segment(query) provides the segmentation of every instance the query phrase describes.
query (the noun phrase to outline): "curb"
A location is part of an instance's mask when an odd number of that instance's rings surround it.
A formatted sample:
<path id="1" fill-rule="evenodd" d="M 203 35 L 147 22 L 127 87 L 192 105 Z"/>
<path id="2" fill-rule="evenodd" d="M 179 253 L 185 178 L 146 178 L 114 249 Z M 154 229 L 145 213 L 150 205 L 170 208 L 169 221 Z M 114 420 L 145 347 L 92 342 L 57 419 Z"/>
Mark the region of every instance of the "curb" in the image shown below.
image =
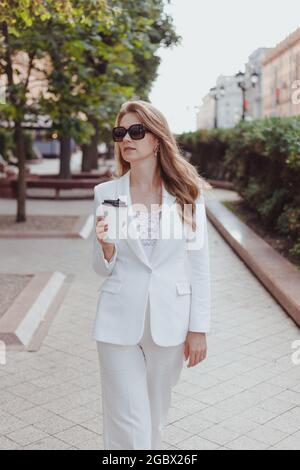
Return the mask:
<path id="1" fill-rule="evenodd" d="M 288 261 L 244 223 L 237 218 L 233 213 L 217 200 L 210 200 L 206 202 L 207 211 L 207 215 L 209 219 L 218 231 L 267 289 L 295 322 L 300 327 L 300 274 L 294 265 Z"/>
<path id="2" fill-rule="evenodd" d="M 17 298 L 5 313 L 0 321 L 0 340 L 3 341 L 8 349 L 35 350 L 39 348 L 40 344 L 50 325 L 53 314 L 57 311 L 66 291 L 66 276 L 57 271 L 36 274 Z"/>
<path id="3" fill-rule="evenodd" d="M 234 183 L 224 180 L 218 180 L 210 179 L 208 178 L 207 180 L 214 188 L 231 190 L 234 191 L 235 189 Z"/>

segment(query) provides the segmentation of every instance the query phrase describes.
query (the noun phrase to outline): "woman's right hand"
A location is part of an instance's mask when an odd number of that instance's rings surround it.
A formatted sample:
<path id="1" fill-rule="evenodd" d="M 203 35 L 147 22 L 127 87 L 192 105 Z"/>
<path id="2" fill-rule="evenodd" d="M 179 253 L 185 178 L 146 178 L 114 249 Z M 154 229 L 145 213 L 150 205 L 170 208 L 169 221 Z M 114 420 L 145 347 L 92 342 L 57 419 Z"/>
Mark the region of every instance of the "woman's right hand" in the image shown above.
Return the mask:
<path id="1" fill-rule="evenodd" d="M 105 242 L 104 238 L 106 233 L 108 230 L 108 225 L 105 220 L 105 216 L 103 215 L 96 217 L 96 236 L 99 243 L 103 246 L 107 245 L 111 245 L 111 243 L 109 243 Z"/>
<path id="2" fill-rule="evenodd" d="M 108 225 L 105 220 L 105 216 L 103 215 L 98 215 L 100 216 L 96 216 L 96 236 L 98 241 L 102 247 L 105 257 L 106 258 L 111 258 L 114 252 L 115 247 L 115 243 L 106 242 L 104 239 L 105 235 L 108 230 Z"/>

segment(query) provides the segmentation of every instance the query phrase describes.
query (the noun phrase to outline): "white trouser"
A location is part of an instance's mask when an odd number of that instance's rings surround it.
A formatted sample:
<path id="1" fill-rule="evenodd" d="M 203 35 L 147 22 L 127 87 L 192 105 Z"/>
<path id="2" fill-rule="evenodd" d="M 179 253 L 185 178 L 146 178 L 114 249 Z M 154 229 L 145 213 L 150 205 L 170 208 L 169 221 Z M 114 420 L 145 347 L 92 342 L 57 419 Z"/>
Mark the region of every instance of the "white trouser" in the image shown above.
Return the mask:
<path id="1" fill-rule="evenodd" d="M 183 343 L 178 345 L 165 347 L 157 345 L 152 339 L 150 326 L 149 303 L 148 299 L 143 337 L 137 345 L 120 345 L 97 341 L 101 376 L 104 449 L 114 450 L 149 449 L 162 449 L 162 430 L 167 420 L 167 416 L 171 401 L 171 395 L 172 387 L 178 382 L 184 362 Z"/>

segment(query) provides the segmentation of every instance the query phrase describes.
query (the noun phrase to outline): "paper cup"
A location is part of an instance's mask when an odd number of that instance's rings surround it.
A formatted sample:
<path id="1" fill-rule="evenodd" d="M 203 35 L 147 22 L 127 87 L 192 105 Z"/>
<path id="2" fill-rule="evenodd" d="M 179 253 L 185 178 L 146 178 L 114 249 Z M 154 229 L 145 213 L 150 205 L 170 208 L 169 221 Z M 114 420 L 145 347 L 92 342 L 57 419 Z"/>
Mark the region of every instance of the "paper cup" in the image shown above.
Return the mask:
<path id="1" fill-rule="evenodd" d="M 121 226 L 124 216 L 124 208 L 112 206 L 113 205 L 100 204 L 97 209 L 96 216 L 105 216 L 104 222 L 108 224 L 108 229 L 104 238 L 104 241 L 110 243 L 116 243 L 122 238 L 121 233 Z"/>

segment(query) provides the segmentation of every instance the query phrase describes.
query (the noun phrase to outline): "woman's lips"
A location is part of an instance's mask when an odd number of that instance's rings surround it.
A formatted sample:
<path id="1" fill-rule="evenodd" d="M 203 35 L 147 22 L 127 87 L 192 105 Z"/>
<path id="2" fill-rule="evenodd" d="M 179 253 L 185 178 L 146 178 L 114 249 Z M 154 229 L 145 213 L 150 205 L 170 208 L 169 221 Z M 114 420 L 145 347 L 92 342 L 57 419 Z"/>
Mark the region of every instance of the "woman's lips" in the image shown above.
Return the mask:
<path id="1" fill-rule="evenodd" d="M 135 148 L 132 148 L 128 147 L 124 149 L 126 151 L 131 150 L 135 150 Z"/>

